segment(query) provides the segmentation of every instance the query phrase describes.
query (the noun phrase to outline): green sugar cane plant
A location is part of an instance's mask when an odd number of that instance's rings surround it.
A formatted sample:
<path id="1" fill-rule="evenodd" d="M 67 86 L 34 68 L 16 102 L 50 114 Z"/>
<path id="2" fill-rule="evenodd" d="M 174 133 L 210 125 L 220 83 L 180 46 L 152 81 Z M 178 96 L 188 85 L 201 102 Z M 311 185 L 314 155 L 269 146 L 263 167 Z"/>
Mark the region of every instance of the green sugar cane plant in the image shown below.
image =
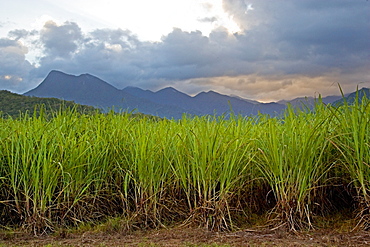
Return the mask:
<path id="1" fill-rule="evenodd" d="M 133 227 L 154 227 L 183 222 L 215 230 L 230 230 L 249 217 L 248 212 L 268 213 L 273 227 L 283 226 L 290 230 L 313 228 L 315 224 L 315 214 L 325 212 L 333 202 L 330 195 L 336 191 L 332 187 L 344 181 L 355 187 L 358 210 L 359 227 L 370 229 L 370 201 L 369 197 L 370 175 L 369 119 L 370 111 L 369 100 L 363 99 L 336 108 L 317 104 L 313 111 L 288 108 L 282 117 L 259 116 L 255 118 L 232 116 L 228 118 L 207 116 L 190 118 L 186 116 L 179 120 L 171 120 L 115 113 L 84 115 L 67 108 L 46 117 L 42 110 L 31 116 L 25 113 L 16 119 L 0 119 L 0 224 L 22 226 L 37 233 L 53 230 L 57 226 L 76 226 L 82 222 L 99 223 L 109 217 L 125 217 L 120 223 L 124 224 L 125 229 Z"/>
<path id="2" fill-rule="evenodd" d="M 167 179 L 165 183 L 165 190 L 161 190 L 163 195 L 161 202 L 162 208 L 161 214 L 167 222 L 177 222 L 185 220 L 188 215 L 188 209 L 185 191 L 179 179 L 180 172 L 186 169 L 187 164 L 183 163 L 181 167 L 178 167 L 178 170 L 174 170 L 174 165 L 177 159 L 178 160 L 186 161 L 182 156 L 184 147 L 179 136 L 182 135 L 183 130 L 178 121 L 172 120 L 162 120 L 159 126 L 160 134 L 159 139 L 161 144 L 160 146 L 162 154 L 163 163 L 166 163 L 166 171 L 168 172 Z M 187 174 L 182 174 L 183 176 L 187 176 Z"/>
<path id="3" fill-rule="evenodd" d="M 177 142 L 176 155 L 173 165 L 173 171 L 185 192 L 188 202 L 190 216 L 188 220 L 192 220 L 210 229 L 223 230 L 232 228 L 232 219 L 230 213 L 230 207 L 229 203 L 232 199 L 243 187 L 245 180 L 251 157 L 249 135 L 250 124 L 239 119 L 235 119 L 228 121 L 222 118 L 207 117 L 195 118 L 190 120 L 184 117 L 180 122 L 182 129 L 178 134 L 180 141 Z"/>
<path id="4" fill-rule="evenodd" d="M 137 123 L 137 119 L 126 113 L 121 113 L 117 115 L 111 112 L 109 122 L 111 135 L 109 140 L 111 161 L 112 164 L 109 179 L 108 177 L 109 190 L 108 195 L 110 195 L 112 199 L 110 204 L 116 204 L 118 212 L 113 212 L 110 216 L 116 216 L 117 214 L 125 220 L 120 222 L 125 224 L 126 229 L 132 228 L 134 221 L 137 221 L 137 214 L 135 206 L 135 185 L 133 177 L 133 165 L 130 159 L 131 155 L 132 133 L 134 130 Z"/>
<path id="5" fill-rule="evenodd" d="M 170 165 L 167 158 L 164 155 L 164 150 L 168 148 L 166 138 L 168 138 L 166 121 L 156 121 L 146 118 L 135 120 L 135 124 L 132 127 L 127 129 L 126 144 L 124 158 L 123 162 L 127 163 L 127 168 L 126 175 L 124 179 L 126 188 L 126 194 L 130 197 L 130 201 L 134 204 L 133 212 L 138 216 L 138 220 L 146 227 L 152 227 L 162 225 L 161 219 L 163 215 L 162 210 L 162 203 L 166 200 L 167 188 L 170 184 L 169 182 L 171 178 L 170 171 Z"/>
<path id="6" fill-rule="evenodd" d="M 14 202 L 14 209 L 18 216 L 20 221 L 25 222 L 24 226 L 31 229 L 36 233 L 41 232 L 45 230 L 52 229 L 51 216 L 51 209 L 58 184 L 58 177 L 60 173 L 59 165 L 53 161 L 53 157 L 55 149 L 54 141 L 52 137 L 54 135 L 48 129 L 49 123 L 45 122 L 41 108 L 39 117 L 34 116 L 31 118 L 26 114 L 18 121 L 14 121 L 8 137 L 3 144 L 3 154 L 5 157 L 5 176 L 9 184 L 9 189 Z"/>
<path id="7" fill-rule="evenodd" d="M 335 110 L 335 114 L 337 122 L 338 134 L 333 141 L 336 146 L 342 155 L 341 159 L 344 166 L 349 172 L 352 182 L 357 191 L 356 200 L 359 206 L 357 215 L 358 223 L 357 227 L 368 230 L 370 229 L 370 102 L 366 95 L 361 99 L 359 97 L 358 90 L 357 92 L 353 104 L 349 104 L 343 96 L 343 105 Z"/>
<path id="8" fill-rule="evenodd" d="M 256 164 L 266 180 L 269 184 L 275 197 L 276 205 L 271 211 L 270 216 L 274 225 L 280 226 L 284 226 L 288 229 L 294 231 L 301 229 L 313 228 L 312 217 L 312 212 L 313 200 L 311 196 L 318 186 L 322 185 L 324 176 L 330 168 L 330 164 L 325 162 L 323 155 L 325 154 L 328 144 L 327 130 L 330 122 L 330 117 L 326 113 L 324 106 L 317 104 L 315 112 L 307 113 L 288 107 L 283 119 L 271 118 L 261 119 L 259 132 L 261 133 L 257 140 L 257 144 L 260 150 L 260 154 L 256 158 Z"/>
<path id="9" fill-rule="evenodd" d="M 13 197 L 11 192 L 11 188 L 9 178 L 9 165 L 8 167 L 9 152 L 7 152 L 7 147 L 9 144 L 11 138 L 11 134 L 13 130 L 14 120 L 10 118 L 5 119 L 0 117 L 0 206 L 1 216 L 0 225 L 13 225 L 17 223 L 13 217 L 8 217 L 14 209 L 14 202 Z"/>
<path id="10" fill-rule="evenodd" d="M 133 188 L 131 179 L 132 177 L 132 164 L 127 161 L 131 143 L 130 138 L 131 138 L 130 134 L 136 123 L 136 119 L 129 114 L 125 113 L 116 114 L 112 111 L 107 116 L 107 124 L 105 128 L 105 138 L 108 138 L 107 143 L 109 162 L 109 170 L 105 179 L 108 188 L 107 195 L 110 198 L 109 205 L 115 206 L 111 208 L 120 212 L 119 215 L 126 219 L 130 218 L 132 215 L 132 210 L 129 199 L 133 199 L 131 193 Z M 112 211 L 111 216 L 117 215 L 117 212 Z"/>
<path id="11" fill-rule="evenodd" d="M 75 113 L 63 113 L 54 119 L 55 124 L 60 128 L 55 135 L 58 143 L 59 155 L 56 159 L 61 166 L 62 172 L 60 176 L 58 200 L 59 216 L 61 222 L 76 224 L 80 222 L 92 220 L 97 220 L 112 210 L 108 205 L 113 205 L 109 203 L 110 179 L 112 173 L 115 157 L 111 146 L 114 139 L 113 132 L 110 131 L 112 126 L 110 122 L 112 115 L 78 115 Z"/>
<path id="12" fill-rule="evenodd" d="M 37 233 L 47 230 L 53 230 L 54 223 L 70 224 L 97 218 L 101 215 L 109 211 L 106 201 L 112 162 L 113 157 L 109 141 L 114 139 L 110 137 L 109 116 L 100 115 L 96 116 L 79 115 L 74 111 L 63 110 L 48 120 L 44 118 L 41 111 L 40 116 L 31 117 L 26 114 L 21 118 L 13 121 L 7 137 L 2 140 L 3 166 L 4 176 L 8 184 L 8 190 L 11 195 L 14 206 L 14 210 L 18 215 L 18 221 L 23 223 L 25 227 L 32 228 Z"/>

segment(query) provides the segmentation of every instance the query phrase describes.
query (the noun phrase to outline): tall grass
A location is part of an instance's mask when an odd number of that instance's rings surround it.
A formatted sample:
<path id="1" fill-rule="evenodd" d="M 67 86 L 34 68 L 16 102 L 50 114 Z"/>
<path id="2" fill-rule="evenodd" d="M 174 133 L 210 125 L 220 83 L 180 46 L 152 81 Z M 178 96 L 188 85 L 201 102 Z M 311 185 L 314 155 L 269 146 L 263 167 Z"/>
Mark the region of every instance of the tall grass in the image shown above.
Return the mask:
<path id="1" fill-rule="evenodd" d="M 195 218 L 200 224 L 212 229 L 227 229 L 232 227 L 232 220 L 230 216 L 230 203 L 235 196 L 242 190 L 245 183 L 251 179 L 249 172 L 251 158 L 254 152 L 250 142 L 252 122 L 243 120 L 242 118 L 234 118 L 227 120 L 220 118 L 209 117 L 207 118 L 198 118 L 190 119 L 184 118 L 179 122 L 181 129 L 178 135 L 177 146 L 173 151 L 175 155 L 173 166 L 173 171 L 176 177 L 180 182 L 183 189 L 186 195 L 187 201 L 191 214 L 191 218 Z"/>
<path id="2" fill-rule="evenodd" d="M 288 107 L 283 119 L 273 118 L 264 119 L 261 123 L 261 133 L 257 144 L 261 153 L 257 158 L 256 165 L 260 170 L 271 187 L 277 203 L 272 212 L 272 217 L 276 220 L 278 225 L 285 225 L 291 230 L 295 230 L 313 227 L 311 220 L 312 214 L 312 207 L 315 199 L 312 195 L 317 195 L 314 191 L 325 183 L 324 179 L 331 166 L 323 156 L 327 155 L 328 141 L 328 128 L 330 125 L 330 118 L 322 105 L 318 105 L 315 112 L 304 112 L 298 109 L 295 112 L 292 107 Z"/>
<path id="3" fill-rule="evenodd" d="M 290 230 L 309 229 L 315 227 L 315 214 L 324 214 L 329 210 L 328 203 L 335 204 L 327 195 L 337 174 L 344 174 L 357 189 L 359 215 L 360 223 L 368 229 L 369 205 L 369 105 L 367 100 L 353 104 L 335 108 L 319 103 L 313 111 L 288 108 L 282 117 L 259 116 L 254 118 L 245 118 L 240 116 L 222 117 L 184 117 L 179 120 L 156 119 L 116 113 L 84 115 L 72 110 L 62 110 L 49 117 L 42 112 L 33 116 L 25 114 L 16 119 L 0 119 L 0 208 L 2 212 L 0 224 L 10 226 L 21 226 L 36 233 L 52 231 L 58 226 L 73 226 L 85 222 L 97 222 L 112 216 L 126 218 L 127 227 L 156 227 L 176 223 L 187 223 L 218 230 L 229 230 L 248 222 L 252 214 L 268 214 L 273 228 L 283 226 Z"/>
<path id="4" fill-rule="evenodd" d="M 355 187 L 357 192 L 356 196 L 356 200 L 359 205 L 358 208 L 358 227 L 365 229 L 370 229 L 370 102 L 365 96 L 361 99 L 359 98 L 358 91 L 353 104 L 349 105 L 347 101 L 344 100 L 344 105 L 339 108 L 336 112 L 336 116 L 338 128 L 338 135 L 334 142 L 342 155 L 341 159 L 351 178 L 351 182 Z"/>
<path id="5" fill-rule="evenodd" d="M 125 151 L 123 163 L 127 163 L 126 183 L 132 186 L 125 189 L 125 195 L 131 194 L 131 198 L 134 203 L 134 208 L 135 212 L 144 214 L 146 223 L 151 223 L 155 225 L 161 224 L 161 212 L 160 204 L 164 202 L 166 194 L 171 189 L 171 182 L 170 163 L 165 154 L 166 146 L 172 144 L 167 141 L 167 136 L 166 132 L 171 130 L 167 121 L 153 121 L 149 119 L 143 119 L 126 128 L 126 139 L 121 141 L 125 143 Z"/>
<path id="6" fill-rule="evenodd" d="M 53 199 L 53 194 L 57 186 L 58 173 L 58 169 L 54 169 L 59 165 L 53 162 L 54 148 L 53 139 L 48 138 L 50 134 L 42 129 L 49 124 L 44 121 L 42 116 L 31 118 L 26 115 L 19 121 L 13 122 L 12 128 L 8 129 L 9 135 L 2 141 L 4 159 L 2 164 L 5 172 L 6 183 L 9 189 L 8 193 L 12 196 L 10 202 L 14 203 L 15 211 L 20 220 L 24 220 L 26 225 L 34 225 L 36 229 L 38 225 L 50 225 L 46 215 L 49 204 Z"/>

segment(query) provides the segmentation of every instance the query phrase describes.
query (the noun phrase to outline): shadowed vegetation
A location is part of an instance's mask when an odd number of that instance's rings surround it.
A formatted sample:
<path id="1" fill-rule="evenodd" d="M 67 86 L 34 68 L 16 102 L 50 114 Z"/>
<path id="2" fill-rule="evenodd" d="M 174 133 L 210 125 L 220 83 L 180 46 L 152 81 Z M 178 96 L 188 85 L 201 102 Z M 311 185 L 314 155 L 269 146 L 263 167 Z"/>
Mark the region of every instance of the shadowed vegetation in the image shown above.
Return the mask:
<path id="1" fill-rule="evenodd" d="M 9 92 L 10 91 L 0 90 L 0 109 L 1 117 L 19 117 L 21 113 L 28 113 L 32 115 L 35 114 L 39 114 L 41 108 L 43 108 L 44 114 L 51 115 L 52 113 L 64 108 L 76 108 L 77 112 L 82 113 L 89 114 L 98 112 L 99 110 L 91 106 L 77 104 L 71 101 L 67 101 L 54 98 L 42 98 L 25 96 Z"/>

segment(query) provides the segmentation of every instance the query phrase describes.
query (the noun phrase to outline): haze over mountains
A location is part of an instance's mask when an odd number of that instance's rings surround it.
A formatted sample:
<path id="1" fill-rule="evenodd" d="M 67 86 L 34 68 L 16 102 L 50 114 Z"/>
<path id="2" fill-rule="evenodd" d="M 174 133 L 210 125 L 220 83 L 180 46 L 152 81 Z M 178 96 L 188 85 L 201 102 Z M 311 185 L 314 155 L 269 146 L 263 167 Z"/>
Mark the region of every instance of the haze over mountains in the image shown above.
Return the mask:
<path id="1" fill-rule="evenodd" d="M 105 110 L 114 108 L 117 111 L 127 110 L 128 111 L 137 111 L 146 114 L 169 118 L 180 118 L 184 113 L 192 115 L 216 115 L 229 114 L 232 110 L 235 114 L 248 115 L 254 115 L 259 113 L 274 115 L 279 113 L 286 108 L 286 103 L 290 102 L 294 105 L 304 103 L 312 106 L 315 99 L 311 98 L 300 98 L 290 101 L 283 101 L 275 103 L 262 103 L 255 101 L 244 99 L 237 96 L 231 96 L 223 95 L 213 91 L 206 92 L 202 92 L 193 97 L 179 91 L 171 87 L 164 88 L 156 92 L 145 90 L 135 87 L 127 87 L 121 90 L 98 78 L 89 74 L 84 74 L 77 76 L 71 75 L 58 71 L 51 71 L 45 79 L 35 88 L 25 93 L 26 96 L 51 97 L 72 101 L 81 104 L 93 106 Z M 331 103 L 341 98 L 340 96 L 330 96 L 322 99 L 324 103 Z"/>

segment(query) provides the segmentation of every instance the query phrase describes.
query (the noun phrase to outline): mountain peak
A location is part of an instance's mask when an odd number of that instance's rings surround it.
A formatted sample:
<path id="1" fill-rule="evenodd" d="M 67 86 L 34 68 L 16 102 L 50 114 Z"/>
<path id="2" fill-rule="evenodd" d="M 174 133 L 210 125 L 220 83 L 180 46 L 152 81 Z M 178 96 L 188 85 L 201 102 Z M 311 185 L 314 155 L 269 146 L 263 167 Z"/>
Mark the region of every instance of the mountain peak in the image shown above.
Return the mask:
<path id="1" fill-rule="evenodd" d="M 61 71 L 55 70 L 51 70 L 49 73 L 49 75 L 56 74 L 58 74 L 69 75 Z"/>
<path id="2" fill-rule="evenodd" d="M 45 79 L 48 78 L 53 78 L 61 76 L 73 76 L 68 74 L 67 74 L 63 72 L 55 70 L 51 70 L 53 71 L 50 71 L 48 75 L 47 75 Z"/>
<path id="3" fill-rule="evenodd" d="M 115 95 L 118 90 L 114 87 L 106 82 L 96 77 L 89 74 L 83 74 L 78 76 L 72 75 L 67 74 L 56 70 L 52 70 L 42 82 L 35 88 L 23 94 L 28 96 L 47 97 L 52 97 L 67 100 L 73 100 L 77 103 L 85 104 L 95 106 L 97 105 L 92 102 L 99 102 L 99 97 L 101 101 L 108 101 L 109 95 Z"/>
<path id="4" fill-rule="evenodd" d="M 207 97 L 229 97 L 225 95 L 224 95 L 212 90 L 206 92 L 202 92 L 198 93 L 195 97 L 194 95 L 194 98 Z"/>
<path id="5" fill-rule="evenodd" d="M 221 94 L 215 91 L 211 90 L 210 90 L 207 92 L 205 93 L 212 94 L 221 95 Z"/>
<path id="6" fill-rule="evenodd" d="M 176 89 L 172 87 L 166 87 L 164 88 L 159 90 L 155 93 L 164 93 L 162 92 L 171 93 L 183 93 L 181 92 Z"/>
<path id="7" fill-rule="evenodd" d="M 77 77 L 95 77 L 87 73 L 83 73 L 85 74 L 81 74 Z"/>

